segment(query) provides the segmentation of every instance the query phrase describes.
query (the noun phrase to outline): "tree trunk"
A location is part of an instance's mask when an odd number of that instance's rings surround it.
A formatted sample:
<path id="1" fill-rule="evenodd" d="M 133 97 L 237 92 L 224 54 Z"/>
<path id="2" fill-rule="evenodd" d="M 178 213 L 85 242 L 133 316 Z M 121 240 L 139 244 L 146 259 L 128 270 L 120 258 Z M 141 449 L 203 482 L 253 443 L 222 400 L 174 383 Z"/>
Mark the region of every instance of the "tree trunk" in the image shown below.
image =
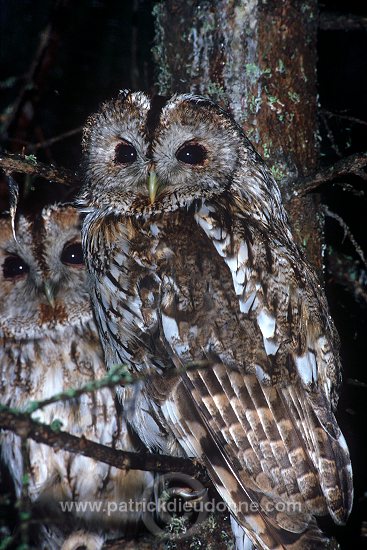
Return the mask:
<path id="1" fill-rule="evenodd" d="M 191 92 L 209 96 L 231 112 L 236 120 L 243 128 L 257 150 L 267 162 L 285 197 L 291 182 L 315 170 L 318 156 L 317 140 L 316 59 L 317 1 L 281 0 L 219 0 L 198 2 L 191 0 L 184 3 L 178 0 L 168 0 L 154 6 L 156 32 L 154 53 L 157 66 L 159 93 L 166 95 L 176 92 Z M 294 196 L 286 203 L 296 239 L 306 250 L 307 256 L 321 274 L 322 268 L 322 226 L 317 197 L 309 195 L 303 198 Z"/>

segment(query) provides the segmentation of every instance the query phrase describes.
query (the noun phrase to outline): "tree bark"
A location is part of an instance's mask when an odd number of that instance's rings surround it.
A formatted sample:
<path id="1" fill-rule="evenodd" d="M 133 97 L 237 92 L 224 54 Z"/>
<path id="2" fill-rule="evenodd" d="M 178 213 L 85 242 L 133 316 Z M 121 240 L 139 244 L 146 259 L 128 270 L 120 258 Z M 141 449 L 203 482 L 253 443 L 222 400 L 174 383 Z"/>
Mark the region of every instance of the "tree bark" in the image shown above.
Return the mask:
<path id="1" fill-rule="evenodd" d="M 289 198 L 288 187 L 298 179 L 306 176 L 316 169 L 318 154 L 317 137 L 316 60 L 317 0 L 281 0 L 238 0 L 190 1 L 168 0 L 155 5 L 154 11 L 156 32 L 154 53 L 157 66 L 158 93 L 191 92 L 209 96 L 231 111 L 269 167 L 280 186 L 285 198 Z M 293 196 L 286 203 L 296 239 L 305 249 L 309 259 L 321 274 L 322 268 L 322 217 L 319 212 L 317 195 Z"/>

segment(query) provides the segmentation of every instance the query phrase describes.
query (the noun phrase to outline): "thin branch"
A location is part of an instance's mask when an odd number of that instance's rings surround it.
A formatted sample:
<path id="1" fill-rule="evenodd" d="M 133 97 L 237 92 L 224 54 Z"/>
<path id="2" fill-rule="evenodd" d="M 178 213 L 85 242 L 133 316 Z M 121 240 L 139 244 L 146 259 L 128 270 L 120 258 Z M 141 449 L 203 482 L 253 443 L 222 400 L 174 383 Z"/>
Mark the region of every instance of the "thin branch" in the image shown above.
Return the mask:
<path id="1" fill-rule="evenodd" d="M 16 123 L 20 114 L 29 95 L 29 90 L 37 88 L 39 90 L 43 80 L 45 80 L 45 76 L 51 67 L 51 61 L 57 49 L 56 44 L 59 42 L 57 29 L 60 25 L 60 14 L 66 7 L 70 0 L 57 0 L 54 6 L 51 20 L 40 35 L 38 46 L 24 79 L 19 93 L 9 110 L 1 129 L 2 135 L 7 135 L 11 126 Z"/>
<path id="2" fill-rule="evenodd" d="M 6 90 L 11 88 L 15 86 L 18 82 L 22 82 L 24 80 L 25 76 L 24 74 L 20 74 L 22 75 L 10 76 L 1 81 L 0 82 L 0 90 Z"/>
<path id="3" fill-rule="evenodd" d="M 20 139 L 14 138 L 7 138 L 6 141 L 11 143 L 15 143 L 26 146 L 30 151 L 39 149 L 46 148 L 58 142 L 73 136 L 77 134 L 82 132 L 83 127 L 80 126 L 71 130 L 62 133 L 52 138 L 34 143 Z"/>
<path id="4" fill-rule="evenodd" d="M 362 249 L 356 240 L 348 226 L 345 222 L 341 216 L 332 211 L 325 205 L 323 204 L 322 209 L 327 216 L 337 221 L 342 228 L 344 232 L 344 237 L 347 236 L 353 245 L 357 253 L 365 267 L 367 268 L 367 262 Z"/>
<path id="5" fill-rule="evenodd" d="M 38 410 L 40 410 L 49 405 L 58 402 L 65 402 L 71 399 L 76 399 L 85 394 L 92 393 L 106 387 L 112 388 L 118 385 L 124 385 L 131 384 L 137 381 L 143 377 L 133 377 L 124 365 L 118 365 L 110 370 L 103 378 L 91 381 L 77 389 L 71 388 L 45 399 L 37 401 L 32 401 L 27 404 L 24 410 L 24 413 L 31 414 Z"/>
<path id="6" fill-rule="evenodd" d="M 366 193 L 365 194 L 365 190 L 361 190 L 357 189 L 352 185 L 349 183 L 340 181 L 333 184 L 337 187 L 340 187 L 343 191 L 351 193 L 357 197 L 364 197 Z"/>
<path id="7" fill-rule="evenodd" d="M 6 175 L 10 175 L 14 173 L 18 173 L 41 177 L 66 186 L 80 186 L 80 181 L 75 173 L 67 169 L 41 163 L 36 160 L 32 155 L 24 156 L 0 152 L 0 168 L 4 171 Z"/>
<path id="8" fill-rule="evenodd" d="M 109 370 L 105 377 L 96 380 L 92 380 L 83 386 L 77 389 L 71 388 L 42 400 L 29 402 L 22 412 L 32 414 L 36 411 L 56 402 L 63 402 L 78 398 L 84 394 L 93 393 L 103 388 L 114 388 L 118 385 L 131 385 L 143 380 L 147 382 L 161 376 L 160 372 L 149 372 L 138 375 L 130 373 L 125 365 L 117 365 Z M 207 367 L 211 364 L 205 360 L 189 363 L 180 367 L 169 369 L 166 373 L 166 379 L 170 377 L 175 377 L 192 370 L 199 370 Z"/>
<path id="9" fill-rule="evenodd" d="M 367 389 L 367 383 L 359 380 L 357 379 L 348 378 L 347 380 L 347 384 L 364 389 Z"/>
<path id="10" fill-rule="evenodd" d="M 328 271 L 331 275 L 332 281 L 343 287 L 352 294 L 356 301 L 367 307 L 367 299 L 366 278 L 365 271 L 357 265 L 355 261 L 349 257 L 335 251 L 332 252 L 328 254 L 327 263 L 328 267 Z"/>
<path id="11" fill-rule="evenodd" d="M 28 72 L 25 77 L 20 92 L 10 108 L 5 121 L 1 129 L 3 134 L 7 135 L 8 131 L 10 127 L 16 119 L 23 106 L 27 93 L 32 86 L 33 88 L 33 83 L 35 76 L 48 45 L 51 37 L 51 32 L 52 28 L 50 23 L 41 34 L 39 44 L 35 55 L 29 68 Z"/>
<path id="12" fill-rule="evenodd" d="M 346 31 L 363 30 L 367 30 L 367 17 L 357 15 L 349 14 L 338 14 L 331 12 L 322 12 L 319 17 L 319 29 L 325 31 L 339 31 L 341 30 Z"/>
<path id="13" fill-rule="evenodd" d="M 286 200 L 288 201 L 297 196 L 303 196 L 316 189 L 322 184 L 326 182 L 329 182 L 339 177 L 351 175 L 355 175 L 367 181 L 367 175 L 364 171 L 367 165 L 367 153 L 360 153 L 351 155 L 340 160 L 331 166 L 321 169 L 312 175 L 296 180 L 292 185 L 291 183 L 286 191 Z"/>
<path id="14" fill-rule="evenodd" d="M 341 152 L 335 139 L 334 134 L 330 126 L 326 116 L 322 111 L 321 112 L 320 110 L 319 115 L 325 127 L 327 137 L 329 140 L 331 147 L 336 154 L 337 156 L 341 158 L 343 156 Z"/>
<path id="15" fill-rule="evenodd" d="M 22 413 L 0 404 L 0 428 L 12 431 L 22 438 L 29 438 L 37 442 L 65 451 L 79 454 L 121 469 L 144 470 L 162 473 L 176 472 L 194 476 L 203 481 L 207 479 L 205 469 L 196 462 L 189 459 L 179 458 L 163 455 L 156 455 L 145 453 L 136 453 L 114 449 L 82 437 L 78 437 L 54 428 L 31 419 L 29 414 Z"/>
<path id="16" fill-rule="evenodd" d="M 332 118 L 337 118 L 349 121 L 350 122 L 356 123 L 358 124 L 367 126 L 367 121 L 351 116 L 338 113 L 334 113 L 325 109 L 321 109 L 320 113 L 327 117 Z"/>

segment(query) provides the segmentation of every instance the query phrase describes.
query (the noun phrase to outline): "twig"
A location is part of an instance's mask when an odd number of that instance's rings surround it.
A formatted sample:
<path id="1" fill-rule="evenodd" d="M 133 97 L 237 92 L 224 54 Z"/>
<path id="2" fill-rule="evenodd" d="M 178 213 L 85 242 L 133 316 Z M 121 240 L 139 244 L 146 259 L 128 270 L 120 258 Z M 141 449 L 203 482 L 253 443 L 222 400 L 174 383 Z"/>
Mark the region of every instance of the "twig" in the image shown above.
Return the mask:
<path id="1" fill-rule="evenodd" d="M 328 121 L 326 115 L 321 111 L 320 110 L 319 115 L 325 127 L 327 137 L 328 137 L 331 147 L 336 154 L 337 156 L 341 158 L 343 156 L 334 137 L 333 131 L 331 129 Z"/>
<path id="2" fill-rule="evenodd" d="M 120 384 L 126 385 L 131 384 L 139 380 L 141 378 L 139 377 L 134 378 L 127 369 L 127 367 L 119 365 L 109 371 L 106 376 L 101 379 L 91 381 L 77 389 L 72 388 L 56 394 L 48 398 L 42 400 L 29 402 L 23 411 L 28 414 L 31 414 L 38 410 L 40 410 L 49 405 L 58 402 L 63 402 L 78 398 L 82 395 L 89 393 L 93 393 L 98 390 L 108 387 L 112 388 Z"/>
<path id="3" fill-rule="evenodd" d="M 39 149 L 45 148 L 56 143 L 74 135 L 82 132 L 83 127 L 81 125 L 80 127 L 70 130 L 52 138 L 34 143 L 24 140 L 16 138 L 7 138 L 6 141 L 10 143 L 15 143 L 26 146 L 30 150 L 28 151 L 33 151 Z"/>
<path id="4" fill-rule="evenodd" d="M 51 37 L 51 27 L 50 23 L 41 34 L 38 48 L 27 73 L 24 79 L 23 85 L 16 99 L 8 112 L 7 117 L 2 127 L 2 133 L 6 135 L 10 127 L 16 119 L 23 106 L 27 93 L 32 86 L 33 81 Z"/>
<path id="5" fill-rule="evenodd" d="M 347 380 L 347 384 L 357 387 L 364 388 L 362 389 L 367 389 L 367 383 L 364 382 L 357 379 L 348 378 Z"/>
<path id="6" fill-rule="evenodd" d="M 23 81 L 26 75 L 22 74 L 20 75 L 12 76 L 8 77 L 0 82 L 0 90 L 4 90 L 12 88 L 14 86 L 19 82 Z"/>
<path id="7" fill-rule="evenodd" d="M 41 177 L 54 182 L 68 186 L 80 186 L 80 181 L 75 173 L 67 169 L 41 163 L 37 161 L 32 156 L 26 157 L 19 155 L 0 152 L 0 168 L 4 171 L 6 175 L 10 175 L 14 173 L 18 173 Z"/>
<path id="8" fill-rule="evenodd" d="M 12 431 L 22 438 L 30 438 L 37 442 L 65 451 L 79 454 L 110 465 L 120 469 L 145 470 L 161 473 L 178 472 L 194 476 L 202 480 L 208 480 L 204 468 L 197 463 L 189 459 L 179 458 L 163 455 L 156 455 L 145 453 L 136 453 L 114 449 L 87 439 L 83 437 L 78 437 L 66 432 L 61 431 L 31 419 L 29 414 L 22 413 L 0 404 L 0 428 Z"/>
<path id="9" fill-rule="evenodd" d="M 365 195 L 365 190 L 361 190 L 357 189 L 352 185 L 351 184 L 344 181 L 338 181 L 340 182 L 335 182 L 335 186 L 339 187 L 344 191 L 349 192 L 356 196 L 357 197 L 364 197 Z"/>
<path id="10" fill-rule="evenodd" d="M 342 286 L 353 295 L 356 301 L 363 303 L 364 306 L 367 306 L 367 301 L 366 276 L 364 271 L 356 265 L 352 259 L 342 254 L 334 252 L 328 255 L 328 270 L 331 275 L 333 280 L 338 284 Z"/>
<path id="11" fill-rule="evenodd" d="M 24 78 L 23 84 L 17 97 L 10 108 L 5 121 L 2 126 L 2 134 L 7 135 L 11 126 L 16 123 L 26 101 L 30 90 L 38 86 L 38 91 L 42 80 L 51 66 L 51 59 L 56 50 L 56 44 L 58 41 L 57 28 L 60 24 L 60 11 L 64 9 L 69 1 L 65 0 L 57 0 L 54 7 L 51 21 L 45 28 L 40 36 L 38 47 L 30 65 L 29 69 Z"/>
<path id="12" fill-rule="evenodd" d="M 319 19 L 319 29 L 326 31 L 334 31 L 341 30 L 345 31 L 358 30 L 367 30 L 367 18 L 362 16 L 350 14 L 336 14 L 332 12 L 321 12 Z"/>
<path id="13" fill-rule="evenodd" d="M 29 402 L 22 412 L 27 414 L 31 414 L 51 404 L 58 402 L 63 402 L 78 398 L 84 394 L 92 393 L 106 387 L 113 388 L 119 385 L 131 385 L 143 380 L 147 382 L 161 376 L 159 372 L 150 372 L 138 375 L 130 373 L 125 365 L 117 365 L 109 370 L 105 377 L 95 380 L 89 382 L 83 386 L 77 389 L 71 388 L 42 400 Z M 197 370 L 208 367 L 210 363 L 205 360 L 185 364 L 181 367 L 169 369 L 166 374 L 166 379 L 171 376 L 174 377 L 192 370 Z"/>
<path id="14" fill-rule="evenodd" d="M 292 184 L 290 184 L 287 190 L 285 199 L 288 201 L 297 196 L 303 196 L 316 189 L 322 184 L 333 180 L 339 177 L 351 175 L 355 175 L 367 181 L 367 175 L 363 170 L 367 165 L 367 153 L 358 153 L 344 158 L 329 167 L 321 169 L 312 175 L 297 180 Z"/>
<path id="15" fill-rule="evenodd" d="M 329 209 L 326 205 L 322 205 L 322 209 L 327 216 L 337 221 L 344 231 L 344 237 L 347 236 L 353 245 L 357 253 L 365 267 L 367 268 L 367 263 L 362 249 L 351 232 L 348 226 L 345 222 L 342 217 L 337 214 Z"/>
<path id="16" fill-rule="evenodd" d="M 333 118 L 339 118 L 345 120 L 362 125 L 363 125 L 367 126 L 367 121 L 351 116 L 338 113 L 334 113 L 330 111 L 323 109 L 321 109 L 320 113 L 326 116 L 326 117 Z"/>

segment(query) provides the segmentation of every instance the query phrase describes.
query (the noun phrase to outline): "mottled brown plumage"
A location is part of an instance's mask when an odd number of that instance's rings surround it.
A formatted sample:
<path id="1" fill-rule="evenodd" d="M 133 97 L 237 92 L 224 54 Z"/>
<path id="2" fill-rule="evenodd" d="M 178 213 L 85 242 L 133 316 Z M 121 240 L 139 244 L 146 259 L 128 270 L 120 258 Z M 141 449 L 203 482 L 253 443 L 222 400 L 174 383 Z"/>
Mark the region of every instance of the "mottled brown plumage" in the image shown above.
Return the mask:
<path id="1" fill-rule="evenodd" d="M 2 292 L 0 307 L 0 328 L 1 350 L 0 373 L 0 402 L 6 405 L 22 409 L 30 402 L 47 398 L 67 389 L 77 388 L 93 380 L 105 376 L 106 370 L 90 303 L 80 240 L 80 226 L 78 213 L 70 206 L 53 206 L 44 208 L 41 214 L 32 220 L 20 215 L 16 227 L 16 242 L 13 237 L 10 219 L 0 219 L 0 281 Z M 70 549 L 82 546 L 89 550 L 101 548 L 104 540 L 125 532 L 129 523 L 136 524 L 139 517 L 120 513 L 107 516 L 103 511 L 108 501 L 120 502 L 130 498 L 138 500 L 151 476 L 141 472 L 125 472 L 87 458 L 28 441 L 26 455 L 30 468 L 30 483 L 27 489 L 35 516 L 39 516 L 41 524 L 37 549 Z M 55 403 L 35 412 L 34 417 L 45 423 L 61 420 L 63 430 L 117 448 L 133 448 L 126 426 L 120 419 L 112 389 L 105 389 L 62 403 Z M 2 460 L 9 469 L 18 498 L 22 489 L 22 477 L 26 469 L 23 464 L 20 439 L 11 432 L 4 432 L 1 437 Z M 101 509 L 62 513 L 59 502 L 100 502 Z"/>
<path id="2" fill-rule="evenodd" d="M 348 449 L 334 417 L 340 379 L 338 340 L 320 284 L 293 241 L 276 183 L 234 120 L 208 100 L 188 95 L 157 102 L 140 93 L 124 93 L 115 101 L 106 104 L 87 123 L 84 140 L 86 181 L 80 200 L 87 214 L 83 227 L 83 242 L 91 283 L 92 297 L 108 366 L 127 362 L 134 372 L 161 373 L 136 389 L 126 388 L 120 393 L 129 420 L 150 450 L 201 458 L 217 489 L 231 512 L 238 549 L 245 546 L 245 533 L 258 548 L 324 548 L 328 541 L 317 526 L 315 517 L 329 514 L 337 524 L 346 521 L 352 503 L 352 483 Z M 205 364 L 178 376 L 173 369 Z M 134 409 L 128 404 L 133 396 Z"/>

